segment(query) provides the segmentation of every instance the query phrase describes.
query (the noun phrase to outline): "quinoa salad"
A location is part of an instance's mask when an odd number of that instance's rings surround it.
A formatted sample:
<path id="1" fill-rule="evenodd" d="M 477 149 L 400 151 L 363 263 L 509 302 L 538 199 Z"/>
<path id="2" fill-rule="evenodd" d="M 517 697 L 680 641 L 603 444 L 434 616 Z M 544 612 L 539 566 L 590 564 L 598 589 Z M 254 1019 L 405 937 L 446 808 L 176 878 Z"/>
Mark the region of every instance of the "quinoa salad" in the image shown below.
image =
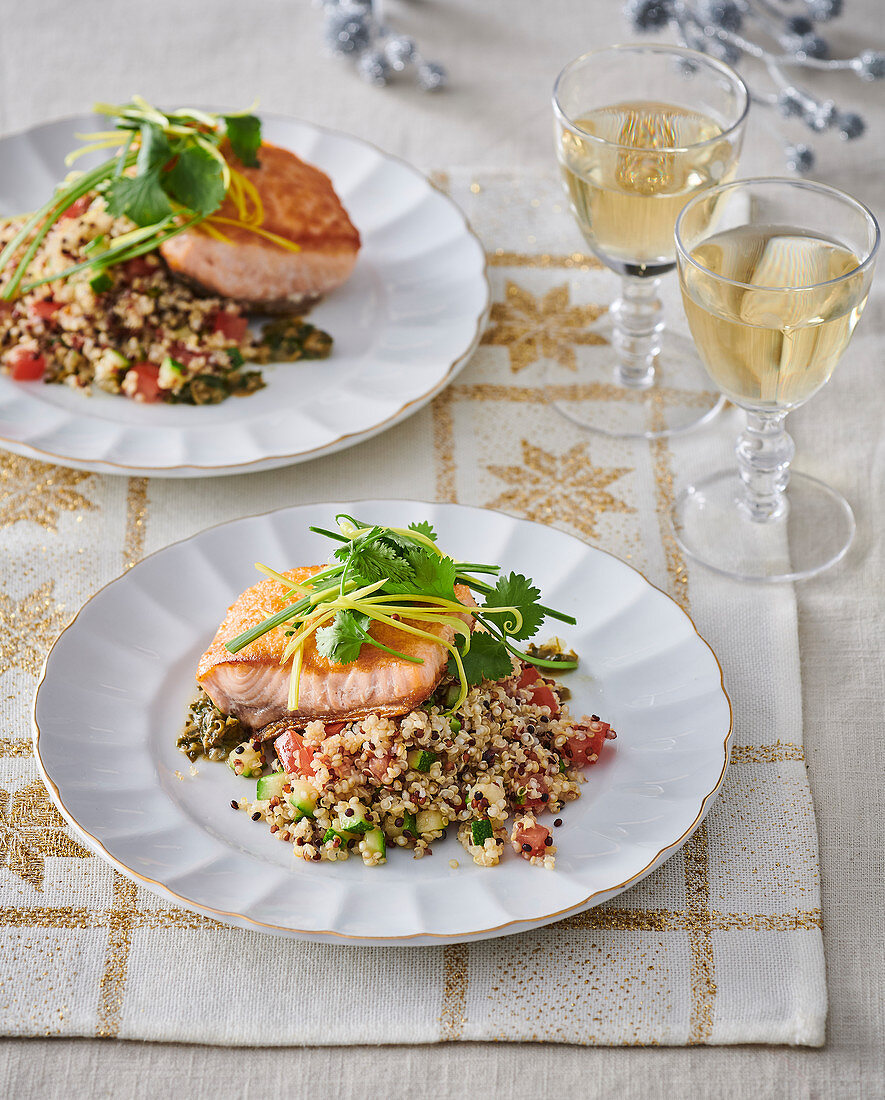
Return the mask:
<path id="1" fill-rule="evenodd" d="M 510 678 L 475 686 L 454 714 L 444 708 L 455 686 L 444 682 L 425 705 L 400 718 L 372 716 L 348 722 L 310 722 L 300 727 L 284 719 L 270 737 L 245 738 L 242 724 L 220 712 L 203 692 L 191 705 L 186 726 L 177 744 L 192 762 L 201 756 L 226 763 L 237 776 L 252 781 L 249 792 L 231 800 L 231 807 L 264 824 L 300 858 L 316 862 L 344 860 L 357 855 L 368 867 L 384 863 L 392 847 L 411 851 L 414 859 L 432 855 L 434 843 L 454 833 L 475 864 L 492 868 L 511 850 L 534 865 L 553 868 L 557 851 L 552 832 L 566 803 L 580 798 L 584 769 L 596 763 L 606 741 L 617 736 L 596 714 L 576 722 L 561 699 L 568 691 L 528 666 L 515 665 Z"/>
<path id="2" fill-rule="evenodd" d="M 325 358 L 331 353 L 331 337 L 296 316 L 269 321 L 261 338 L 251 332 L 246 314 L 237 302 L 201 294 L 172 275 L 160 256 L 152 252 L 117 265 L 96 276 L 86 270 L 62 280 L 48 282 L 10 301 L 0 303 L 0 368 L 16 380 L 60 383 L 89 394 L 93 388 L 148 403 L 216 404 L 231 396 L 247 396 L 265 385 L 259 366 L 270 361 Z M 50 229 L 26 271 L 34 281 L 63 271 L 87 259 L 97 243 L 104 247 L 136 227 L 126 218 L 111 217 L 101 196 L 86 196 L 78 200 Z M 12 239 L 24 220 L 18 217 L 0 225 L 0 249 Z"/>
<path id="3" fill-rule="evenodd" d="M 407 849 L 421 859 L 451 830 L 477 866 L 495 867 L 509 851 L 535 865 L 553 868 L 557 851 L 552 832 L 566 803 L 579 798 L 583 769 L 595 764 L 614 730 L 596 714 L 577 719 L 567 709 L 568 690 L 553 677 L 578 667 L 578 657 L 559 639 L 525 645 L 547 618 L 575 625 L 574 616 L 541 603 L 541 591 L 530 578 L 490 562 L 457 560 L 440 549 L 436 530 L 424 519 L 405 528 L 368 523 L 342 512 L 334 517 L 337 528 L 313 526 L 309 529 L 336 546 L 327 565 L 298 566 L 283 573 L 256 562 L 265 579 L 249 587 L 232 603 L 195 672 L 200 689 L 176 744 L 191 759 L 223 760 L 248 785 L 229 804 L 266 826 L 302 860 L 335 862 L 357 854 L 368 867 L 385 863 L 389 850 Z"/>

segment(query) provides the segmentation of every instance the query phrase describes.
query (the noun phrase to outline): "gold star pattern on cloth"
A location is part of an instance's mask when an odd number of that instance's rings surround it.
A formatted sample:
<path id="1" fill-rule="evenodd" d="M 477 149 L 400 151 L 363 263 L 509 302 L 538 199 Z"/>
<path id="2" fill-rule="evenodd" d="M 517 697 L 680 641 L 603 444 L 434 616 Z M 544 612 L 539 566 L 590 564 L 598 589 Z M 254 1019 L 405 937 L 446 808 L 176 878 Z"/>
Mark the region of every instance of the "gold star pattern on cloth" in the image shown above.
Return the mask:
<path id="1" fill-rule="evenodd" d="M 506 286 L 506 301 L 492 304 L 489 327 L 480 342 L 485 345 L 507 347 L 512 372 L 516 373 L 543 357 L 553 359 L 566 369 L 577 370 L 574 345 L 603 345 L 608 341 L 597 333 L 585 330 L 605 312 L 607 307 L 595 305 L 571 305 L 568 283 L 555 287 L 539 298 L 508 279 Z"/>
<path id="2" fill-rule="evenodd" d="M 488 507 L 520 512 L 531 520 L 549 524 L 557 519 L 564 519 L 589 539 L 595 537 L 598 517 L 603 512 L 633 513 L 635 509 L 608 491 L 608 485 L 632 471 L 632 467 L 596 467 L 591 464 L 585 442 L 577 444 L 560 457 L 522 439 L 523 465 L 503 466 L 491 465 L 487 467 L 490 472 L 512 486 L 490 503 Z"/>
<path id="3" fill-rule="evenodd" d="M 97 506 L 76 490 L 76 486 L 93 476 L 86 472 L 68 469 L 10 454 L 0 456 L 0 530 L 27 519 L 55 533 L 61 512 L 93 511 Z"/>
<path id="4" fill-rule="evenodd" d="M 45 857 L 91 858 L 92 853 L 69 837 L 64 830 L 64 821 L 51 803 L 42 782 L 37 780 L 13 793 L 0 789 L 0 865 L 4 866 L 38 890 L 42 890 L 45 868 Z"/>
<path id="5" fill-rule="evenodd" d="M 44 657 L 64 623 L 63 605 L 53 603 L 54 581 L 50 580 L 19 600 L 0 592 L 0 675 L 15 667 L 37 676 Z"/>

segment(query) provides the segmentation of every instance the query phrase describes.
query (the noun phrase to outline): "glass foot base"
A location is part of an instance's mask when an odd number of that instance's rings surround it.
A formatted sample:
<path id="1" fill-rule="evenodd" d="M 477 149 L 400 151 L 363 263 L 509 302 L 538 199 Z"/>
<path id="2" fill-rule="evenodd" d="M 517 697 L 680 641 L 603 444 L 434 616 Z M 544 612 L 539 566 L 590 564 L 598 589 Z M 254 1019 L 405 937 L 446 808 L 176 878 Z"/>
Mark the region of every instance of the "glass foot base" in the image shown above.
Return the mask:
<path id="1" fill-rule="evenodd" d="M 582 428 L 612 437 L 654 439 L 690 430 L 710 420 L 724 404 L 724 399 L 714 388 L 689 338 L 665 330 L 662 337 L 662 350 L 656 361 L 652 385 L 641 388 L 627 387 L 619 380 L 615 352 L 610 344 L 611 322 L 594 326 L 594 333 L 602 337 L 607 343 L 583 349 L 577 371 L 570 371 L 554 361 L 548 367 L 545 380 L 547 400 L 559 413 Z"/>
<path id="2" fill-rule="evenodd" d="M 734 471 L 722 471 L 690 486 L 677 497 L 671 515 L 677 541 L 687 555 L 717 572 L 736 579 L 761 582 L 793 581 L 810 577 L 836 564 L 847 552 L 855 533 L 855 519 L 849 504 L 841 495 L 818 480 L 793 471 L 786 494 L 788 506 L 783 517 L 764 523 L 753 522 L 740 505 L 744 486 Z"/>

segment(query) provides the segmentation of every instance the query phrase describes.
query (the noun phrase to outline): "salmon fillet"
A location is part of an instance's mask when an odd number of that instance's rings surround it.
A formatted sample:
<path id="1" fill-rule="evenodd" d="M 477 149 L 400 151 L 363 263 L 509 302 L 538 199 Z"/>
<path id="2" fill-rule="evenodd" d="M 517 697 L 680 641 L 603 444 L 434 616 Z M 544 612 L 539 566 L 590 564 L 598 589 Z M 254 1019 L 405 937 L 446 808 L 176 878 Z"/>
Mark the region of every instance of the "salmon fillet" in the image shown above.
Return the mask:
<path id="1" fill-rule="evenodd" d="M 244 591 L 231 606 L 212 643 L 199 662 L 197 680 L 219 709 L 240 719 L 248 728 L 259 729 L 284 717 L 331 720 L 358 718 L 373 713 L 386 716 L 407 714 L 431 694 L 442 677 L 449 655 L 444 646 L 411 636 L 383 624 L 373 623 L 370 632 L 376 640 L 411 656 L 423 658 L 424 664 L 412 663 L 365 644 L 356 662 L 344 666 L 319 655 L 312 636 L 304 645 L 298 711 L 287 710 L 291 663 L 279 664 L 287 641 L 285 626 L 275 628 L 234 655 L 225 648 L 225 642 L 261 622 L 292 601 L 277 581 L 264 580 Z M 455 632 L 445 624 L 414 624 L 451 643 Z M 323 566 L 295 568 L 284 575 L 291 580 L 304 581 Z M 476 606 L 468 588 L 458 585 L 454 591 L 465 606 Z M 470 625 L 473 618 L 465 614 L 461 618 Z"/>
<path id="2" fill-rule="evenodd" d="M 213 294 L 224 296 L 265 312 L 295 312 L 344 283 L 354 268 L 361 240 L 326 175 L 286 149 L 263 143 L 258 152 L 259 168 L 248 168 L 239 162 L 228 145 L 221 145 L 226 159 L 256 187 L 265 211 L 262 228 L 300 245 L 300 251 L 292 252 L 246 229 L 222 224 L 217 227 L 232 243 L 219 241 L 196 229 L 180 234 L 163 244 L 160 250 L 171 271 Z M 215 215 L 237 219 L 237 210 L 228 196 Z"/>

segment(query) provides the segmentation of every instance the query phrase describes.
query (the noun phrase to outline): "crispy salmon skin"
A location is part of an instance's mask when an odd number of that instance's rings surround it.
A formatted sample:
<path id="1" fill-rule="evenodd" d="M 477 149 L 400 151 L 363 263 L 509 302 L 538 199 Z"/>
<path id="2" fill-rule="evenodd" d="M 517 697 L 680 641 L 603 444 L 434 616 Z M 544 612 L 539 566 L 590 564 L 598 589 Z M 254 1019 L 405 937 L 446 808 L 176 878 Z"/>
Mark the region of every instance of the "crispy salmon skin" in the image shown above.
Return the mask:
<path id="1" fill-rule="evenodd" d="M 304 645 L 298 708 L 294 713 L 287 709 L 291 662 L 280 663 L 287 641 L 285 625 L 271 630 L 234 655 L 227 650 L 224 643 L 261 622 L 293 601 L 279 582 L 266 579 L 245 590 L 231 606 L 212 643 L 199 662 L 197 680 L 219 708 L 255 730 L 288 716 L 309 720 L 318 719 L 339 720 L 364 717 L 372 713 L 391 717 L 408 713 L 431 694 L 445 671 L 449 652 L 442 646 L 374 622 L 370 634 L 379 642 L 424 661 L 418 665 L 364 644 L 357 660 L 347 665 L 334 663 L 318 653 L 312 636 Z M 445 624 L 423 622 L 414 624 L 451 644 L 455 632 Z M 294 568 L 283 575 L 297 582 L 306 580 L 323 566 Z M 464 606 L 475 606 L 468 588 L 458 585 L 454 592 Z M 469 626 L 473 620 L 468 614 L 461 616 Z"/>

